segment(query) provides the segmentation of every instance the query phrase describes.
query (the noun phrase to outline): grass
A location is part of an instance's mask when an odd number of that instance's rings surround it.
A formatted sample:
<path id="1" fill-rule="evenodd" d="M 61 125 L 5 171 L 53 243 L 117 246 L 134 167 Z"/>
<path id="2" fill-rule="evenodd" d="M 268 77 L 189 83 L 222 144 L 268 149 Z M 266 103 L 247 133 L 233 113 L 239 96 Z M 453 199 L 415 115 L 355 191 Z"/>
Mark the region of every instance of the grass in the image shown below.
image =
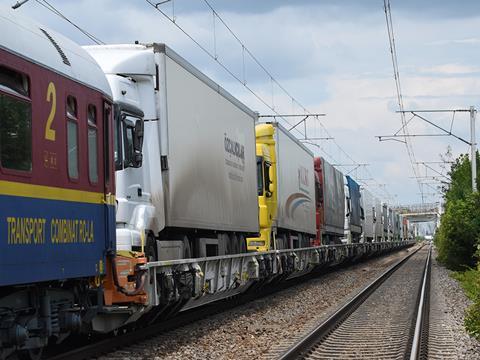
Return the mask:
<path id="1" fill-rule="evenodd" d="M 465 317 L 465 325 L 466 329 L 471 335 L 480 340 L 480 267 L 477 269 L 470 269 L 463 272 L 459 272 L 453 273 L 453 277 L 458 280 L 465 291 L 467 297 L 473 301 L 473 304 L 467 309 Z"/>

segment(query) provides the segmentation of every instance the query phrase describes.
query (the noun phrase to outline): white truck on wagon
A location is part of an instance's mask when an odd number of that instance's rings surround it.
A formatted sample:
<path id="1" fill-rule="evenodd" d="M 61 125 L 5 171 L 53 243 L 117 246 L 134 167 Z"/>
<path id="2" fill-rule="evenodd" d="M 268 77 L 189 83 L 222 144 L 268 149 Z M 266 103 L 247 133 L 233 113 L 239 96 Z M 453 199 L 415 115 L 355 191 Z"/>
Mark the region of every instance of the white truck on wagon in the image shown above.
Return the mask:
<path id="1" fill-rule="evenodd" d="M 377 242 L 382 242 L 383 238 L 383 218 L 382 205 L 381 201 L 377 198 L 374 199 L 375 203 L 375 220 L 376 218 L 374 230 L 375 236 L 374 241 Z"/>
<path id="2" fill-rule="evenodd" d="M 376 215 L 375 208 L 375 199 L 371 193 L 367 189 L 361 188 L 361 198 L 363 202 L 364 216 L 363 228 L 363 232 L 362 236 L 363 238 L 363 242 L 372 242 L 375 238 Z"/>
<path id="3" fill-rule="evenodd" d="M 311 239 L 316 236 L 315 210 L 315 188 L 314 165 L 314 154 L 307 148 L 286 129 L 278 123 L 275 123 L 276 130 L 277 170 L 278 205 L 277 226 L 279 232 L 278 236 L 283 237 L 288 240 L 289 248 L 305 247 L 310 246 Z"/>
<path id="4" fill-rule="evenodd" d="M 151 260 L 165 260 L 233 254 L 246 252 L 245 237 L 259 234 L 255 143 L 255 128 L 256 114 L 165 45 L 155 43 L 151 44 L 89 46 L 85 48 L 96 60 L 107 75 L 117 108 L 115 119 L 116 130 L 115 137 L 117 216 L 117 250 L 138 250 L 144 247 Z"/>

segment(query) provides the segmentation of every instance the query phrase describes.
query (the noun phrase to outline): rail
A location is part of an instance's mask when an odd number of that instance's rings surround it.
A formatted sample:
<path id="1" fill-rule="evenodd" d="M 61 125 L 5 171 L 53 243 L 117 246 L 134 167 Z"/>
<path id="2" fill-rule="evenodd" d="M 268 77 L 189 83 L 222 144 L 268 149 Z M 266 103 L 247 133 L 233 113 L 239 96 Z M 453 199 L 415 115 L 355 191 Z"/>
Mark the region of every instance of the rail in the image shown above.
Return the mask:
<path id="1" fill-rule="evenodd" d="M 392 266 L 367 286 L 326 320 L 320 324 L 298 342 L 291 347 L 283 354 L 278 358 L 282 360 L 291 360 L 301 358 L 308 354 L 313 347 L 320 343 L 357 309 L 366 300 L 396 271 L 409 259 L 424 247 L 420 247 L 410 254 Z"/>
<path id="2" fill-rule="evenodd" d="M 422 333 L 423 333 L 425 323 L 425 319 L 428 315 L 426 311 L 427 309 L 429 283 L 430 281 L 431 257 L 431 245 L 428 254 L 427 261 L 425 266 L 420 298 L 417 314 L 415 329 L 410 356 L 410 360 L 416 360 L 421 358 L 422 352 L 422 346 L 424 345 L 425 339 Z"/>

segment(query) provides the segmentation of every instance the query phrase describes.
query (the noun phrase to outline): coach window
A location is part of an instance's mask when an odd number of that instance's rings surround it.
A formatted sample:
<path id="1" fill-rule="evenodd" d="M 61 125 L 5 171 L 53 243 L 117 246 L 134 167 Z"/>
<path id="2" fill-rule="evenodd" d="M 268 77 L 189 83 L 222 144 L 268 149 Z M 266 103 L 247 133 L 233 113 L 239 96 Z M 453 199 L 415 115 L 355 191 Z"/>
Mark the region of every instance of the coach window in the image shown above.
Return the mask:
<path id="1" fill-rule="evenodd" d="M 67 99 L 67 150 L 68 172 L 68 176 L 72 179 L 78 179 L 78 121 L 77 104 L 76 99 L 72 96 L 68 96 Z"/>
<path id="2" fill-rule="evenodd" d="M 29 97 L 29 80 L 27 76 L 2 66 L 0 66 L 0 163 L 1 167 L 8 169 L 24 171 L 32 171 L 32 154 L 31 105 L 31 101 Z"/>
<path id="3" fill-rule="evenodd" d="M 97 146 L 97 118 L 96 107 L 93 105 L 89 105 L 88 108 L 88 156 L 89 172 L 89 176 L 90 182 L 94 183 L 98 183 L 98 179 Z"/>

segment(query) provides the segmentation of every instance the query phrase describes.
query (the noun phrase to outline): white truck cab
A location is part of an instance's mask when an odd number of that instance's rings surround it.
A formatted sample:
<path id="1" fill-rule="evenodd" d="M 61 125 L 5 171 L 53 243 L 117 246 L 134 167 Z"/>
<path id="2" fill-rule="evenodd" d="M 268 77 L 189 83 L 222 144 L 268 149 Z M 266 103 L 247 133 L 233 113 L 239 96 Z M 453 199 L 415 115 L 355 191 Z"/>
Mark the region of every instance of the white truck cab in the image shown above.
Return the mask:
<path id="1" fill-rule="evenodd" d="M 144 250 L 152 260 L 166 260 L 246 252 L 245 237 L 259 234 L 254 125 L 257 115 L 165 45 L 155 43 L 146 45 L 136 44 L 89 46 L 85 48 L 97 61 L 106 74 L 116 103 L 115 120 L 115 146 L 117 213 L 117 250 Z"/>

